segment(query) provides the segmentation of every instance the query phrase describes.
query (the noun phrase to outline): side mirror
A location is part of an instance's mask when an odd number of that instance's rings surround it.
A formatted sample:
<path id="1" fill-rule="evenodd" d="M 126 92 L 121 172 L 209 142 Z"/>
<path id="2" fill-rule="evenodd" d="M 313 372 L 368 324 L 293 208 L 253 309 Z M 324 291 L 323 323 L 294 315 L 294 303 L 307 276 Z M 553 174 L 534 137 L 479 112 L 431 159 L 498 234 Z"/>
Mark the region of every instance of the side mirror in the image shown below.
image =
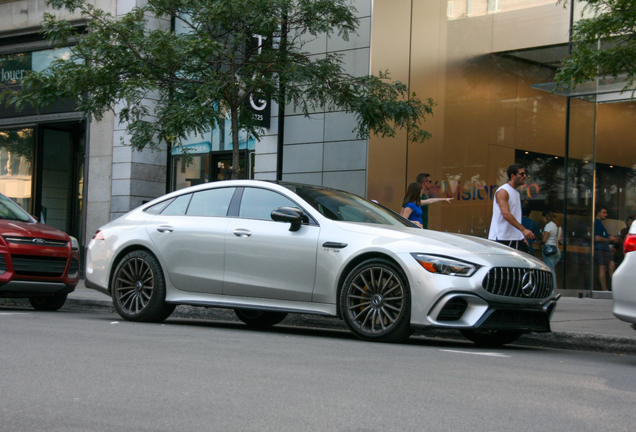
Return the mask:
<path id="1" fill-rule="evenodd" d="M 288 207 L 280 207 L 273 210 L 271 214 L 271 219 L 278 222 L 285 222 L 291 224 L 290 231 L 298 231 L 303 223 L 304 215 L 302 211 L 296 208 Z"/>

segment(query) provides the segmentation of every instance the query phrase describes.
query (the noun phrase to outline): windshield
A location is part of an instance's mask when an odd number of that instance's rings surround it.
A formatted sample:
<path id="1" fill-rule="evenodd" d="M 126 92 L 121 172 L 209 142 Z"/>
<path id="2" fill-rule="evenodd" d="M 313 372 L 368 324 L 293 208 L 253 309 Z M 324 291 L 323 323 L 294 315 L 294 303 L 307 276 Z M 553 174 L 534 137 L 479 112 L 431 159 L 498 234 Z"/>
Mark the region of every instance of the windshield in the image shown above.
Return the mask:
<path id="1" fill-rule="evenodd" d="M 286 187 L 294 192 L 311 205 L 316 210 L 329 219 L 350 222 L 368 223 L 397 226 L 406 226 L 413 227 L 414 225 L 394 212 L 378 204 L 347 192 L 332 189 L 303 185 L 280 183 L 281 185 Z"/>
<path id="2" fill-rule="evenodd" d="M 15 220 L 26 222 L 30 222 L 31 220 L 30 216 L 19 206 L 12 201 L 6 197 L 0 194 L 0 219 Z"/>

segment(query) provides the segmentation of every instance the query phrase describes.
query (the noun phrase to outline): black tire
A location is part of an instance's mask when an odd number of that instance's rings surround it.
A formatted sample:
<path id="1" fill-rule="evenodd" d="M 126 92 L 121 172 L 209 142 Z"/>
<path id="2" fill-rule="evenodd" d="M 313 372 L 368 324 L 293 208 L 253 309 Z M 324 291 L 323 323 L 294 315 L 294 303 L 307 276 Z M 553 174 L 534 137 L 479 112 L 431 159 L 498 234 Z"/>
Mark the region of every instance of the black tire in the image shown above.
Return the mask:
<path id="1" fill-rule="evenodd" d="M 388 342 L 403 342 L 414 332 L 410 325 L 410 319 L 411 297 L 407 279 L 399 268 L 386 259 L 374 258 L 363 262 L 354 268 L 346 279 L 340 293 L 340 309 L 346 323 L 350 329 L 358 338 L 369 341 Z"/>
<path id="2" fill-rule="evenodd" d="M 125 320 L 140 322 L 160 322 L 168 318 L 175 309 L 175 305 L 166 303 L 166 286 L 163 272 L 157 259 L 147 251 L 139 250 L 128 253 L 118 264 L 112 276 L 111 283 L 111 292 L 115 309 Z"/>
<path id="3" fill-rule="evenodd" d="M 39 311 L 57 311 L 64 305 L 67 298 L 67 294 L 58 294 L 53 296 L 29 297 L 29 301 L 33 308 Z"/>
<path id="4" fill-rule="evenodd" d="M 463 336 L 469 340 L 480 346 L 489 347 L 496 347 L 511 343 L 517 340 L 524 333 L 517 331 L 489 330 L 468 329 L 459 330 Z"/>
<path id="5" fill-rule="evenodd" d="M 284 320 L 287 315 L 285 312 L 271 312 L 243 309 L 233 309 L 238 318 L 244 323 L 250 326 L 262 328 L 272 326 L 278 324 Z"/>

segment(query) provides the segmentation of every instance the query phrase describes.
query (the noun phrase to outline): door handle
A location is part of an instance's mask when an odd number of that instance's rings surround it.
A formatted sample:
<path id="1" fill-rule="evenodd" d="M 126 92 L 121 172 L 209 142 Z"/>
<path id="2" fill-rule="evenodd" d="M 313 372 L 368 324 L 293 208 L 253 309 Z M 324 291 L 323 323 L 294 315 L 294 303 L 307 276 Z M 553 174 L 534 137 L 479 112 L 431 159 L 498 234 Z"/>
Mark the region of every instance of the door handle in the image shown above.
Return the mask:
<path id="1" fill-rule="evenodd" d="M 159 225 L 161 226 L 157 226 L 156 228 L 158 232 L 171 232 L 175 229 L 171 226 L 167 225 Z"/>
<path id="2" fill-rule="evenodd" d="M 247 230 L 249 229 L 238 228 L 233 231 L 233 234 L 238 237 L 247 237 L 251 236 L 251 231 Z"/>

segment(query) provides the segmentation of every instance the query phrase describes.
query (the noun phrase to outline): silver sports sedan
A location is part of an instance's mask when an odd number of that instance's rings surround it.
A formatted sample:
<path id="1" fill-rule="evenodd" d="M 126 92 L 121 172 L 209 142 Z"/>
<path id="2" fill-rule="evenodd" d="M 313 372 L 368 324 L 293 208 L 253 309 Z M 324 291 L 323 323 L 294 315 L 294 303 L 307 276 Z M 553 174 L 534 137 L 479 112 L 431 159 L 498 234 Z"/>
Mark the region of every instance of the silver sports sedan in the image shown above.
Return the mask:
<path id="1" fill-rule="evenodd" d="M 500 345 L 514 341 L 525 332 L 550 332 L 550 320 L 558 298 L 554 293 L 551 271 L 544 263 L 532 256 L 481 238 L 419 229 L 392 211 L 354 194 L 324 187 L 282 182 L 239 180 L 204 184 L 169 193 L 132 211 L 99 229 L 88 246 L 85 285 L 110 295 L 119 314 L 126 320 L 159 322 L 169 317 L 177 304 L 234 309 L 239 319 L 251 326 L 272 326 L 282 321 L 289 312 L 341 317 L 356 336 L 369 341 L 403 341 L 417 328 L 456 328 L 467 338 L 481 345 Z"/>

